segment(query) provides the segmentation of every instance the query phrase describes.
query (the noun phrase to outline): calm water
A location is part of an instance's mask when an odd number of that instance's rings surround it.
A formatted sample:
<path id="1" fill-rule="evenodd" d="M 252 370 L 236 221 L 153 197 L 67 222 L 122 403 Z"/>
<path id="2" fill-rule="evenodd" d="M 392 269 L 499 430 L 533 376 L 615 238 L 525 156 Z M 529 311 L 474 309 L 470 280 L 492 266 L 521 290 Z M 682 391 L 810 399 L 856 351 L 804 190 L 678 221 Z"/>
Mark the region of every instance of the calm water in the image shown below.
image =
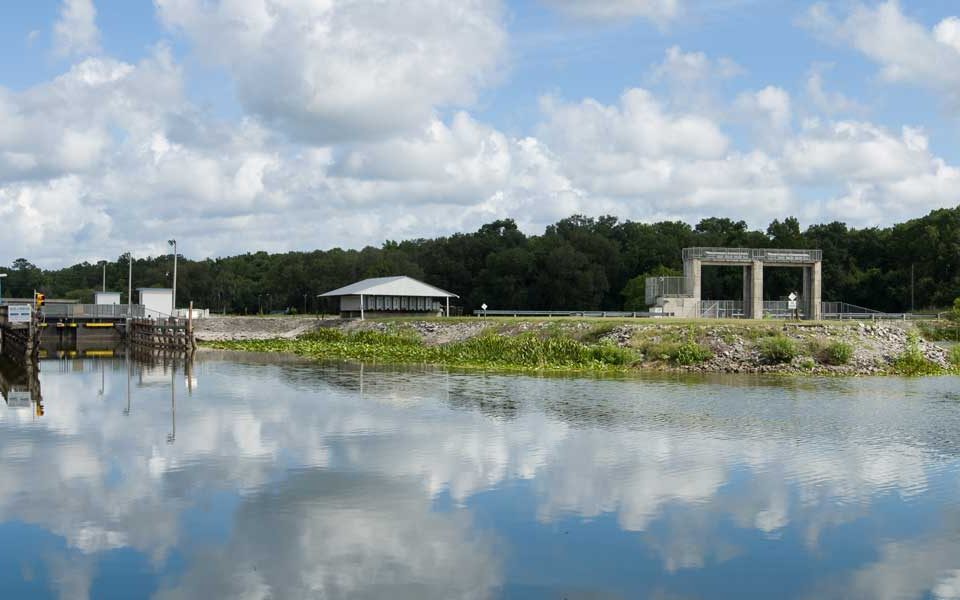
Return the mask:
<path id="1" fill-rule="evenodd" d="M 0 370 L 6 404 L 0 407 L 0 598 L 373 598 L 408 599 L 529 598 L 574 599 L 801 598 L 960 599 L 960 379 L 767 380 L 754 378 L 638 379 L 555 378 L 315 365 L 274 357 L 202 354 L 192 368 L 131 365 L 121 360 L 45 361 L 41 367 L 42 414 L 16 370 Z"/>

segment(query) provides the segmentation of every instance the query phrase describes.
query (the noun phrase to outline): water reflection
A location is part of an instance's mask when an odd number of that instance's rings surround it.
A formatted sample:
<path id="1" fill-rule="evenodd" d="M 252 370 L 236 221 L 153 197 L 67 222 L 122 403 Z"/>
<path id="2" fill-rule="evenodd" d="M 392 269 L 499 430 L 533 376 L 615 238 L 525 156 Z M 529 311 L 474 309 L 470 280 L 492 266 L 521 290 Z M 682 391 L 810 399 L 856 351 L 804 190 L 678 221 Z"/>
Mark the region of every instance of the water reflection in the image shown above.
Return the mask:
<path id="1" fill-rule="evenodd" d="M 960 457 L 956 448 L 960 409 L 955 400 L 956 379 L 774 380 L 758 378 L 556 378 L 306 363 L 274 356 L 223 356 L 211 353 L 192 364 L 122 360 L 43 361 L 39 378 L 47 401 L 43 419 L 13 407 L 0 415 L 0 547 L 21 548 L 0 561 L 2 597 L 77 596 L 199 597 L 452 598 L 522 597 L 953 598 L 960 589 Z M 0 369 L 0 390 L 18 378 Z"/>
<path id="2" fill-rule="evenodd" d="M 39 372 L 35 365 L 24 365 L 14 361 L 4 354 L 0 353 L 0 394 L 8 407 L 14 409 L 31 409 L 35 417 L 42 417 L 44 413 L 43 399 L 39 379 Z"/>

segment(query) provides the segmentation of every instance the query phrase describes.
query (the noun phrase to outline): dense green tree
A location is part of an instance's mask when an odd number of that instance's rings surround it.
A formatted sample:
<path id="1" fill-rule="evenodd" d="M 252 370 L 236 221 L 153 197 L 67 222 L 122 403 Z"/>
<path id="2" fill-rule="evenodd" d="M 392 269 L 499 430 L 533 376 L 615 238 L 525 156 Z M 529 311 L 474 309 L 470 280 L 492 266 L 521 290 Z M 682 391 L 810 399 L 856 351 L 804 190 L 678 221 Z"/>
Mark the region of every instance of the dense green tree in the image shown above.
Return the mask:
<path id="1" fill-rule="evenodd" d="M 960 208 L 948 208 L 891 227 L 854 229 L 840 222 L 812 225 L 803 231 L 796 217 L 774 220 L 764 231 L 751 230 L 744 221 L 707 217 L 694 226 L 676 221 L 641 223 L 605 216 L 574 215 L 547 227 L 542 235 L 528 236 L 510 219 L 494 220 L 473 232 L 429 239 L 405 240 L 357 250 L 334 249 L 272 254 L 260 251 L 236 256 L 194 260 L 178 257 L 178 305 L 194 304 L 220 312 L 252 315 L 260 309 L 335 310 L 336 303 L 317 299 L 318 294 L 369 276 L 408 275 L 459 294 L 461 307 L 470 312 L 484 302 L 494 309 L 637 309 L 643 306 L 646 275 L 681 273 L 681 249 L 693 246 L 811 248 L 823 249 L 823 297 L 828 300 L 840 300 L 885 311 L 916 309 L 950 306 L 960 294 Z M 55 270 L 43 270 L 21 257 L 8 268 L 2 268 L 4 297 L 29 297 L 35 289 L 53 297 L 71 297 L 86 301 L 101 287 L 102 265 L 84 262 Z M 169 287 L 172 283 L 173 260 L 170 255 L 135 259 L 133 266 L 133 287 Z M 743 272 L 737 268 L 706 268 L 702 283 L 704 298 L 740 298 Z M 800 287 L 799 269 L 770 269 L 764 274 L 767 298 L 776 298 Z M 124 256 L 107 263 L 107 287 L 126 298 L 128 263 Z"/>

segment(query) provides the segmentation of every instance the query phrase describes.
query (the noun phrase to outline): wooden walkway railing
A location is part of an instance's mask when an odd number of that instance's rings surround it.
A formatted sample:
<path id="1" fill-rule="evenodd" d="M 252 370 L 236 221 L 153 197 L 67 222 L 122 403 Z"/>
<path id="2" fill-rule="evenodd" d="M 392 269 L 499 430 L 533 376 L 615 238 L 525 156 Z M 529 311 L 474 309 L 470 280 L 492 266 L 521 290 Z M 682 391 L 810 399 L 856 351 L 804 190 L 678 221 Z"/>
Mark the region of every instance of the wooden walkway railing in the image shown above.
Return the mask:
<path id="1" fill-rule="evenodd" d="M 130 320 L 127 333 L 130 344 L 137 347 L 170 352 L 181 352 L 192 354 L 196 348 L 196 344 L 192 329 L 192 323 L 190 319 L 171 318 L 155 319 L 143 318 Z"/>

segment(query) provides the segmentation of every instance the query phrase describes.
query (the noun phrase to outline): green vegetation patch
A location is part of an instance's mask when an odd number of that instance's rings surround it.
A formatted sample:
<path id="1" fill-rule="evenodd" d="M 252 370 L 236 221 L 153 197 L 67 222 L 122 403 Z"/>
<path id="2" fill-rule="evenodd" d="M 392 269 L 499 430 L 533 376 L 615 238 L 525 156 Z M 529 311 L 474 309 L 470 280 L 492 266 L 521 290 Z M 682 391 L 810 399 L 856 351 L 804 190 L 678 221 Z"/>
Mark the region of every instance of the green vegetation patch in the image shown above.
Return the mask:
<path id="1" fill-rule="evenodd" d="M 928 341 L 951 341 L 960 342 L 960 323 L 951 320 L 942 322 L 926 321 L 917 322 L 917 326 L 924 339 Z"/>
<path id="2" fill-rule="evenodd" d="M 951 347 L 948 356 L 950 362 L 952 366 L 956 368 L 960 368 L 960 344 Z"/>
<path id="3" fill-rule="evenodd" d="M 586 344 L 566 336 L 542 337 L 531 332 L 513 336 L 490 333 L 446 345 L 427 347 L 414 332 L 401 330 L 384 332 L 371 329 L 348 334 L 338 330 L 319 330 L 295 340 L 264 340 L 217 342 L 208 345 L 222 349 L 273 352 L 289 352 L 320 359 L 343 359 L 376 362 L 409 363 L 427 363 L 455 366 L 542 370 L 547 369 L 621 369 L 631 366 L 638 358 L 635 352 L 610 343 Z"/>
<path id="4" fill-rule="evenodd" d="M 705 362 L 714 357 L 712 352 L 707 346 L 691 340 L 683 342 L 657 342 L 645 344 L 642 349 L 645 358 L 649 361 L 656 361 L 667 362 L 682 366 L 691 366 Z"/>
<path id="5" fill-rule="evenodd" d="M 585 343 L 594 343 L 599 342 L 601 338 L 613 332 L 613 331 L 619 324 L 611 322 L 609 323 L 602 323 L 594 325 L 584 332 L 582 332 L 576 337 L 581 341 Z"/>
<path id="6" fill-rule="evenodd" d="M 758 344 L 761 358 L 767 362 L 777 364 L 790 362 L 799 355 L 799 350 L 795 341 L 782 335 L 775 335 L 775 336 L 763 338 Z"/>
<path id="7" fill-rule="evenodd" d="M 854 349 L 852 345 L 848 343 L 840 341 L 833 341 L 827 345 L 820 357 L 821 362 L 826 364 L 838 366 L 848 364 L 852 358 L 854 353 Z"/>
<path id="8" fill-rule="evenodd" d="M 897 374 L 908 376 L 917 376 L 941 374 L 944 371 L 935 363 L 926 358 L 919 346 L 919 338 L 915 333 L 911 333 L 904 351 L 898 356 L 894 362 L 894 369 Z"/>

